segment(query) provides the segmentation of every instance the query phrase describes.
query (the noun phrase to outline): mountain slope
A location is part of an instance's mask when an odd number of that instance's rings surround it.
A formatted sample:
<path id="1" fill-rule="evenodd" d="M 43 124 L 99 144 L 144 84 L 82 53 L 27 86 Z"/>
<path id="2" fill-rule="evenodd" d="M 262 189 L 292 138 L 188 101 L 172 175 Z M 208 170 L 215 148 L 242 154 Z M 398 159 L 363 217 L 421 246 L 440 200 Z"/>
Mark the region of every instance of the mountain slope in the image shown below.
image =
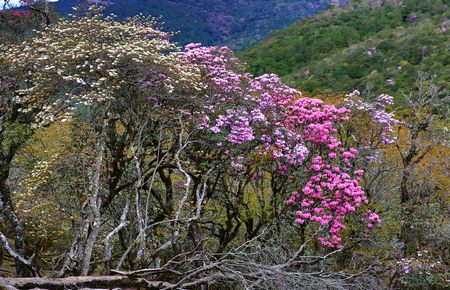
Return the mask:
<path id="1" fill-rule="evenodd" d="M 312 15 L 326 8 L 333 0 L 111 0 L 112 4 L 107 6 L 106 14 L 111 13 L 118 15 L 122 19 L 142 13 L 146 15 L 158 16 L 162 15 L 162 19 L 165 23 L 165 30 L 182 32 L 174 38 L 181 44 L 192 42 L 200 42 L 206 45 L 215 44 L 226 44 L 235 49 L 246 48 L 267 36 L 270 31 L 282 28 L 306 16 Z M 61 0 L 56 3 L 57 10 L 64 15 L 72 12 L 71 8 L 79 3 L 79 0 Z"/>
<path id="2" fill-rule="evenodd" d="M 316 93 L 333 93 L 346 92 L 355 89 L 364 90 L 368 84 L 376 92 L 396 93 L 413 87 L 418 70 L 437 74 L 440 85 L 450 88 L 450 41 L 449 31 L 450 17 L 449 0 L 427 0 L 379 1 L 354 1 L 350 4 L 335 8 L 294 24 L 270 37 L 266 40 L 240 55 L 248 64 L 249 70 L 255 74 L 273 72 L 282 75 L 285 81 L 306 91 Z"/>

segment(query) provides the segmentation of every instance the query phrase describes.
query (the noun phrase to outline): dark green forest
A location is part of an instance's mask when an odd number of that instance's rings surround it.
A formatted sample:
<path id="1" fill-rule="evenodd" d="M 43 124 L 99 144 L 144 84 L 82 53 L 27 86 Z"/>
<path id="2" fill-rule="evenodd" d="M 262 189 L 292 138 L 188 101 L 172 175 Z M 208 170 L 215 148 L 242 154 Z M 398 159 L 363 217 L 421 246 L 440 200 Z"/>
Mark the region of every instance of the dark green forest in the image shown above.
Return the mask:
<path id="1" fill-rule="evenodd" d="M 114 13 L 121 20 L 140 14 L 153 16 L 157 17 L 159 22 L 163 22 L 164 31 L 180 32 L 173 37 L 181 46 L 191 42 L 199 42 L 205 45 L 227 45 L 235 49 L 245 49 L 266 37 L 269 32 L 283 28 L 300 19 L 314 14 L 325 9 L 331 1 L 327 0 L 252 0 L 248 1 L 236 0 L 171 0 L 167 1 L 155 0 L 118 0 L 113 1 L 98 1 L 106 7 L 106 14 Z M 72 7 L 83 1 L 77 0 L 61 0 L 56 3 L 56 9 L 62 16 L 73 12 Z"/>
<path id="2" fill-rule="evenodd" d="M 419 71 L 425 71 L 437 75 L 437 83 L 449 89 L 450 77 L 450 39 L 449 35 L 450 0 L 406 0 L 404 1 L 384 1 L 383 5 L 377 6 L 376 1 L 354 1 L 350 4 L 325 11 L 318 15 L 296 23 L 272 36 L 241 54 L 241 58 L 247 62 L 249 71 L 257 75 L 269 72 L 277 73 L 289 84 L 311 93 L 340 93 L 358 89 L 362 91 L 370 89 L 377 93 L 385 92 L 399 95 L 403 89 L 411 88 Z"/>

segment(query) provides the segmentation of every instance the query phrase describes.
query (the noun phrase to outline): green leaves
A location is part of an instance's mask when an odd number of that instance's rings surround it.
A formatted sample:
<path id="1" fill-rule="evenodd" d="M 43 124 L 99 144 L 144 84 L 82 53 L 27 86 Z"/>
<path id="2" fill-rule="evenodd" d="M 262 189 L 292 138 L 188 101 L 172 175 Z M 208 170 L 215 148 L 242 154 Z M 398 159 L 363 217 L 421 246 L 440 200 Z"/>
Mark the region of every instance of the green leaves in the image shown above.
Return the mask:
<path id="1" fill-rule="evenodd" d="M 438 75 L 437 82 L 445 87 L 449 87 L 448 77 L 449 39 L 445 22 L 450 16 L 450 10 L 446 9 L 443 1 L 428 1 L 410 0 L 399 6 L 387 1 L 381 8 L 376 9 L 368 7 L 363 4 L 352 4 L 355 9 L 336 8 L 306 20 L 298 22 L 274 35 L 253 48 L 241 54 L 241 58 L 247 62 L 251 72 L 255 74 L 276 73 L 282 76 L 284 80 L 304 91 L 316 94 L 328 92 L 337 93 L 348 92 L 354 89 L 364 91 L 367 82 L 374 83 L 374 93 L 384 92 L 397 95 L 396 104 L 401 104 L 401 92 L 414 86 L 418 71 L 431 72 Z M 392 84 L 386 83 L 389 78 L 393 80 Z"/>
<path id="2" fill-rule="evenodd" d="M 28 139 L 32 134 L 33 130 L 29 124 L 14 123 L 6 122 L 2 124 L 3 130 L 0 136 L 0 152 L 3 156 L 7 156 L 11 155 L 19 149 Z"/>

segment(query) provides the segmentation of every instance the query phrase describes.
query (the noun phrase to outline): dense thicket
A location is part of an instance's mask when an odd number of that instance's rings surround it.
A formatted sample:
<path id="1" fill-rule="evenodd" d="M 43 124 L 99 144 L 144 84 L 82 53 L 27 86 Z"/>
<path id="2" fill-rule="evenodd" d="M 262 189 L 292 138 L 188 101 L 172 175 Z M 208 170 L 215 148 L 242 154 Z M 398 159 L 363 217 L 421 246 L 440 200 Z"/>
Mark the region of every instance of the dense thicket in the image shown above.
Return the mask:
<path id="1" fill-rule="evenodd" d="M 418 71 L 425 71 L 437 75 L 437 83 L 449 89 L 450 78 L 449 63 L 449 2 L 444 0 L 418 0 L 388 1 L 353 1 L 349 4 L 327 11 L 308 19 L 299 22 L 277 33 L 240 55 L 248 64 L 249 71 L 256 74 L 272 72 L 280 75 L 289 84 L 312 93 L 340 93 L 357 89 L 362 91 L 368 88 L 379 94 L 383 92 L 395 94 L 397 101 L 401 101 L 401 92 L 413 87 Z"/>

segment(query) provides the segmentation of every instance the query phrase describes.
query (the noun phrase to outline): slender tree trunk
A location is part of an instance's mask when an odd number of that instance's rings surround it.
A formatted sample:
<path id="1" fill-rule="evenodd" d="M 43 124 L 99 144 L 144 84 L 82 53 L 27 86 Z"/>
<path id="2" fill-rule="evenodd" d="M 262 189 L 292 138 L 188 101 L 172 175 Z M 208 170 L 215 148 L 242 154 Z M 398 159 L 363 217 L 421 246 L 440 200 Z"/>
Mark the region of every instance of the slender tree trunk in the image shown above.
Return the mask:
<path id="1" fill-rule="evenodd" d="M 409 173 L 410 169 L 408 168 L 411 166 L 407 165 L 403 171 L 400 187 L 401 195 L 401 202 L 403 205 L 407 203 L 409 200 L 409 194 L 407 186 L 408 181 L 409 177 Z"/>
<path id="2" fill-rule="evenodd" d="M 25 254 L 25 249 L 24 230 L 23 226 L 16 214 L 12 205 L 11 192 L 9 186 L 7 182 L 8 172 L 0 177 L 0 191 L 1 195 L 0 208 L 2 214 L 11 224 L 14 235 L 14 240 L 15 252 L 23 258 Z M 25 276 L 25 272 L 26 268 L 20 261 L 16 260 L 16 274 L 19 278 Z"/>
<path id="3" fill-rule="evenodd" d="M 105 137 L 108 120 L 104 118 L 102 129 L 98 137 L 97 146 L 97 156 L 94 171 L 92 176 L 91 185 L 91 197 L 89 201 L 90 217 L 91 221 L 90 230 L 86 243 L 84 250 L 84 255 L 80 274 L 83 276 L 87 276 L 89 271 L 91 258 L 93 253 L 94 247 L 100 230 L 101 224 L 101 204 L 100 187 L 101 189 L 100 179 L 104 156 L 105 144 Z"/>
<path id="4" fill-rule="evenodd" d="M 89 227 L 87 219 L 83 218 L 81 223 L 77 226 L 75 223 L 73 226 L 73 230 L 75 234 L 75 238 L 73 240 L 70 250 L 65 259 L 62 267 L 58 274 L 58 277 L 61 278 L 76 272 L 76 268 L 84 252 L 84 242 L 87 238 L 86 237 Z"/>
<path id="5" fill-rule="evenodd" d="M 401 201 L 402 209 L 402 218 L 400 230 L 400 235 L 399 239 L 403 244 L 403 255 L 406 256 L 408 252 L 409 248 L 410 241 L 408 236 L 410 235 L 411 227 L 409 220 L 410 211 L 409 206 L 409 202 L 410 196 L 408 186 L 411 164 L 405 164 L 400 185 Z"/>
<path id="6" fill-rule="evenodd" d="M 130 207 L 130 197 L 128 197 L 124 208 L 121 216 L 119 225 L 112 230 L 106 237 L 102 242 L 104 246 L 105 250 L 105 271 L 104 269 L 105 274 L 109 274 L 111 269 L 111 265 L 110 264 L 112 257 L 112 247 L 110 243 L 110 240 L 116 235 L 124 228 L 128 225 L 128 223 L 127 218 Z"/>
<path id="7" fill-rule="evenodd" d="M 100 228 L 100 221 L 97 221 L 97 220 L 93 222 L 90 234 L 89 235 L 86 243 L 84 255 L 80 274 L 82 276 L 87 276 L 89 272 L 90 266 L 90 262 L 92 257 L 93 251 L 98 235 Z"/>

